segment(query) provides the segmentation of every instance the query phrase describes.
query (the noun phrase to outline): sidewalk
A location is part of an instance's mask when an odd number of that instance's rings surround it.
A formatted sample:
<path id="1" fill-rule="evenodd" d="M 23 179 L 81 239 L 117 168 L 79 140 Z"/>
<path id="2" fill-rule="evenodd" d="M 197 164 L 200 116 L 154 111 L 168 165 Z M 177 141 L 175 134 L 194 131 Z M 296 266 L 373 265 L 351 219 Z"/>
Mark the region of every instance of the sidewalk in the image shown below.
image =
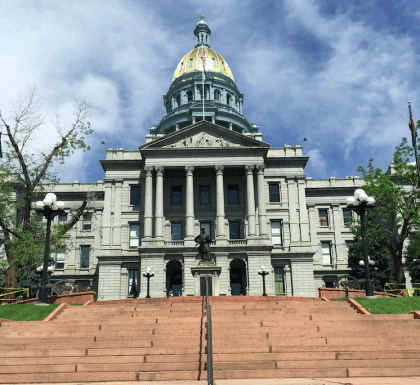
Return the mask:
<path id="1" fill-rule="evenodd" d="M 322 379 L 294 378 L 272 379 L 246 379 L 224 380 L 215 380 L 213 385 L 420 385 L 420 377 L 369 377 L 367 378 L 334 378 Z M 157 381 L 113 382 L 90 382 L 86 383 L 82 382 L 73 383 L 49 384 L 45 383 L 41 385 L 144 385 L 148 384 L 159 385 L 207 385 L 207 381 L 200 380 L 202 381 Z"/>

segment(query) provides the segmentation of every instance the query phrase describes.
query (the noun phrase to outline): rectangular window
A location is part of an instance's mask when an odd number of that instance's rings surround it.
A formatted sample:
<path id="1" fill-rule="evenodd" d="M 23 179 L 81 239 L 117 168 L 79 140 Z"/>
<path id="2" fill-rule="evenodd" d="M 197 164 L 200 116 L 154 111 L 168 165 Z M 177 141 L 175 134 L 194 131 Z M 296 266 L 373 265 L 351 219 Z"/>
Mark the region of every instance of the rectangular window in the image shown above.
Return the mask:
<path id="1" fill-rule="evenodd" d="M 205 233 L 211 237 L 211 222 L 200 222 L 200 231 L 201 233 L 201 228 L 204 228 L 205 229 Z"/>
<path id="2" fill-rule="evenodd" d="M 351 210 L 347 209 L 343 209 L 343 213 L 344 223 L 345 224 L 349 223 L 352 218 L 352 215 Z"/>
<path id="3" fill-rule="evenodd" d="M 239 204 L 239 190 L 238 185 L 234 184 L 236 185 L 228 185 L 228 204 Z"/>
<path id="4" fill-rule="evenodd" d="M 210 186 L 208 185 L 201 185 L 199 188 L 199 200 L 200 204 L 206 205 L 210 204 Z"/>
<path id="5" fill-rule="evenodd" d="M 320 226 L 328 226 L 328 210 L 319 210 L 319 220 Z"/>
<path id="6" fill-rule="evenodd" d="M 58 215 L 58 219 L 59 223 L 67 222 L 67 215 L 66 213 L 64 214 L 60 214 Z"/>
<path id="7" fill-rule="evenodd" d="M 134 270 L 129 270 L 128 293 L 129 296 L 137 297 L 139 293 L 139 272 L 140 271 L 132 269 Z"/>
<path id="8" fill-rule="evenodd" d="M 137 249 L 139 246 L 139 237 L 140 225 L 138 224 L 130 224 L 129 233 L 129 248 L 132 249 Z"/>
<path id="9" fill-rule="evenodd" d="M 322 264 L 325 265 L 330 265 L 332 264 L 331 253 L 331 246 L 330 242 L 321 242 L 322 248 Z"/>
<path id="10" fill-rule="evenodd" d="M 281 221 L 272 221 L 271 224 L 271 229 L 272 243 L 275 245 L 282 245 L 281 230 Z"/>
<path id="11" fill-rule="evenodd" d="M 58 246 L 56 252 L 55 270 L 56 269 L 61 270 L 59 269 L 64 269 L 64 263 L 65 251 L 65 247 L 63 246 Z"/>
<path id="12" fill-rule="evenodd" d="M 141 203 L 141 186 L 130 186 L 130 205 L 137 206 L 139 206 Z"/>
<path id="13" fill-rule="evenodd" d="M 80 267 L 82 269 L 88 269 L 89 267 L 90 250 L 90 246 L 81 246 L 81 250 Z"/>
<path id="14" fill-rule="evenodd" d="M 351 251 L 354 246 L 354 241 L 346 241 L 347 255 L 349 259 L 351 252 Z"/>
<path id="15" fill-rule="evenodd" d="M 279 185 L 278 183 L 274 184 L 269 184 L 269 201 L 272 202 L 280 202 Z"/>
<path id="16" fill-rule="evenodd" d="M 171 204 L 174 205 L 182 205 L 182 186 L 171 186 Z"/>
<path id="17" fill-rule="evenodd" d="M 171 226 L 171 240 L 174 241 L 181 241 L 182 239 L 182 223 L 172 223 Z"/>
<path id="18" fill-rule="evenodd" d="M 284 268 L 282 267 L 274 267 L 275 285 L 275 293 L 278 294 L 285 294 L 284 272 Z"/>
<path id="19" fill-rule="evenodd" d="M 88 231 L 91 230 L 91 223 L 92 215 L 89 213 L 85 214 L 83 216 L 82 230 L 84 231 Z"/>
<path id="20" fill-rule="evenodd" d="M 236 222 L 229 222 L 229 235 L 230 239 L 240 239 L 240 223 L 235 221 Z"/>

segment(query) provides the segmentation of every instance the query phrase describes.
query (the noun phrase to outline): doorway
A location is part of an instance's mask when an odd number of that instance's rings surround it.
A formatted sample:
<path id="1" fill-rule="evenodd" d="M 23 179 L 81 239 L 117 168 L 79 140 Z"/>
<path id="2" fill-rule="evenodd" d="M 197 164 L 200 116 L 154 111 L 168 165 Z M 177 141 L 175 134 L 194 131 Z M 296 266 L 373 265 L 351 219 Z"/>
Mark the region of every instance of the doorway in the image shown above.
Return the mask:
<path id="1" fill-rule="evenodd" d="M 167 263 L 166 268 L 166 280 L 167 296 L 170 296 L 171 292 L 174 297 L 182 296 L 182 263 L 177 260 L 172 260 Z"/>
<path id="2" fill-rule="evenodd" d="M 234 259 L 230 264 L 230 279 L 231 295 L 233 296 L 246 295 L 246 266 L 244 261 L 240 259 Z"/>

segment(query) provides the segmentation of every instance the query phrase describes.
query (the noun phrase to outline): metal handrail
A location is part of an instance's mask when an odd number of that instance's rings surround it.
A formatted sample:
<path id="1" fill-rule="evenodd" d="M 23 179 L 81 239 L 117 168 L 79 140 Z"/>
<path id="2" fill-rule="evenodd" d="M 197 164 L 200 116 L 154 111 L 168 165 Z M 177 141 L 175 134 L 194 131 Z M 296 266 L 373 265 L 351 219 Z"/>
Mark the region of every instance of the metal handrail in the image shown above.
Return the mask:
<path id="1" fill-rule="evenodd" d="M 212 330 L 211 311 L 211 307 L 209 304 L 209 298 L 208 277 L 206 277 L 206 302 L 207 324 L 207 375 L 208 385 L 214 385 L 213 380 L 213 364 L 212 343 Z"/>

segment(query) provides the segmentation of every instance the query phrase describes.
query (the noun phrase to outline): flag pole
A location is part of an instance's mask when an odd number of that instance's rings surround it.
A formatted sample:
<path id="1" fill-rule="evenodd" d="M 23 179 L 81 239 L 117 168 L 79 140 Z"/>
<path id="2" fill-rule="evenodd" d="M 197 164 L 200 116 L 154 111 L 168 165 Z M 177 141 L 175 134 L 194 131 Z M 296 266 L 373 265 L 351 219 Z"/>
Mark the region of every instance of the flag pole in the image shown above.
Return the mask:
<path id="1" fill-rule="evenodd" d="M 420 187 L 420 170 L 418 157 L 417 142 L 416 144 L 417 134 L 416 125 L 414 119 L 412 118 L 412 114 L 410 101 L 408 102 L 409 106 L 409 119 L 410 117 L 409 127 L 411 131 L 412 137 L 412 144 L 414 149 L 415 155 L 416 168 L 417 172 L 418 180 L 418 187 Z"/>

